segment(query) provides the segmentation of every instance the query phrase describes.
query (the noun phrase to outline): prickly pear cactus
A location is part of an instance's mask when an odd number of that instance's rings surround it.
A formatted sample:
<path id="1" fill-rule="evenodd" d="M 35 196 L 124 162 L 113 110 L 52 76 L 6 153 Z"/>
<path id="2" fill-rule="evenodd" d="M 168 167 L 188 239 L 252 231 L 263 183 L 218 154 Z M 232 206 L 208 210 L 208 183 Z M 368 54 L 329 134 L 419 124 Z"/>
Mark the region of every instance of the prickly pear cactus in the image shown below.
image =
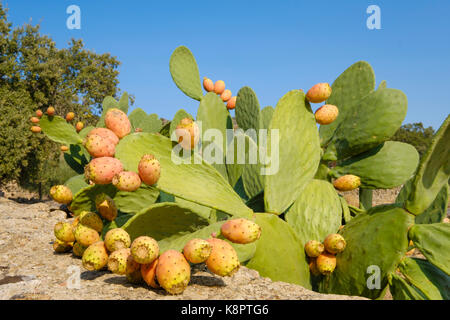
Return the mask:
<path id="1" fill-rule="evenodd" d="M 450 235 L 449 224 L 442 223 L 446 213 L 450 167 L 450 133 L 448 117 L 437 133 L 430 148 L 418 166 L 418 153 L 411 145 L 388 141 L 400 126 L 406 114 L 407 98 L 400 90 L 388 88 L 384 80 L 375 91 L 375 76 L 370 64 L 360 61 L 351 66 L 333 82 L 331 95 L 325 103 L 337 106 L 339 114 L 335 121 L 318 129 L 311 105 L 302 90 L 292 90 L 281 98 L 275 108 L 267 107 L 261 110 L 256 93 L 249 87 L 242 87 L 236 98 L 235 110 L 238 129 L 234 132 L 228 99 L 211 92 L 203 95 L 197 63 L 189 49 L 183 46 L 176 49 L 169 60 L 170 72 L 177 87 L 200 104 L 195 118 L 181 108 L 165 126 L 157 116 L 136 108 L 127 116 L 133 131 L 115 143 L 115 161 L 119 161 L 125 171 L 138 172 L 138 164 L 143 154 L 152 154 L 158 160 L 161 171 L 157 182 L 151 186 L 143 184 L 135 191 L 119 191 L 113 184 L 95 185 L 82 174 L 91 157 L 82 142 L 93 127 L 75 128 L 63 118 L 56 115 L 41 117 L 39 125 L 48 138 L 65 145 L 64 158 L 76 174 L 65 183 L 74 196 L 68 208 L 74 215 L 98 210 L 94 199 L 103 194 L 109 197 L 115 218 L 104 222 L 103 237 L 108 230 L 121 227 L 129 233 L 132 239 L 145 235 L 156 239 L 162 253 L 169 250 L 181 251 L 190 239 L 224 238 L 220 228 L 229 218 L 242 217 L 255 221 L 261 228 L 261 238 L 249 244 L 232 244 L 241 263 L 276 281 L 286 281 L 325 292 L 381 298 L 389 287 L 395 299 L 448 299 L 450 257 L 448 251 Z M 347 244 L 343 252 L 337 253 L 335 271 L 325 276 L 311 276 L 303 245 L 310 240 L 322 241 L 327 235 L 337 232 L 343 236 Z M 199 150 L 189 150 L 187 158 L 178 157 L 175 151 L 178 141 L 173 137 L 175 129 L 183 118 L 196 119 L 203 127 L 203 131 L 214 132 L 222 136 L 222 141 L 201 137 Z M 355 182 L 360 181 L 360 208 L 349 206 L 333 187 L 334 179 L 350 174 Z M 403 185 L 395 204 L 372 207 L 372 190 Z M 118 101 L 111 96 L 103 100 L 103 112 L 95 127 L 104 127 L 106 111 L 114 107 L 128 114 L 130 97 L 125 92 Z M 406 257 L 410 241 L 427 259 L 421 260 Z M 379 282 L 372 285 L 369 280 L 370 272 L 377 272 Z M 261 138 L 257 133 L 261 130 L 268 130 L 268 139 Z M 243 159 L 238 160 L 238 148 L 244 148 Z M 251 160 L 256 151 L 258 161 Z"/>

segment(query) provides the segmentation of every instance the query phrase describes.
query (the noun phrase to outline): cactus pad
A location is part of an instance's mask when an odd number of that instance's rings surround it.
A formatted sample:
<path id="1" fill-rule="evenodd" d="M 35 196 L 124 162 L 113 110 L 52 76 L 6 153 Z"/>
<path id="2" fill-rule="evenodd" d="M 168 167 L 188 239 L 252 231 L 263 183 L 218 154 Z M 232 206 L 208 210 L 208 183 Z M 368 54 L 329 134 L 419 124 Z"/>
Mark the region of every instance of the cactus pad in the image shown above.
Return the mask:
<path id="1" fill-rule="evenodd" d="M 339 110 L 339 114 L 337 118 L 333 123 L 324 126 L 320 126 L 320 131 L 321 145 L 326 145 L 333 135 L 340 122 L 342 122 L 348 113 L 351 113 L 356 103 L 375 89 L 375 76 L 372 67 L 366 61 L 359 61 L 348 68 L 336 79 L 332 85 L 332 93 L 329 99 L 327 100 L 327 104 L 331 104 L 337 106 Z"/>
<path id="2" fill-rule="evenodd" d="M 427 259 L 430 262 L 443 271 L 448 275 L 450 275 L 450 251 L 448 250 L 450 247 L 450 224 L 446 223 L 436 223 L 432 224 L 417 224 L 411 227 L 407 236 L 413 241 L 414 244 Z"/>
<path id="3" fill-rule="evenodd" d="M 67 145 L 75 144 L 79 144 L 83 141 L 78 134 L 73 126 L 68 123 L 64 118 L 57 116 L 51 116 L 43 115 L 40 120 L 40 126 L 48 138 L 56 142 L 61 143 Z"/>
<path id="4" fill-rule="evenodd" d="M 427 299 L 434 300 L 450 300 L 450 277 L 432 265 L 432 264 L 425 260 L 412 258 L 406 258 L 400 262 L 399 267 L 400 272 L 404 275 L 407 281 L 425 295 Z"/>
<path id="5" fill-rule="evenodd" d="M 162 122 L 159 118 L 157 114 L 152 114 L 148 115 L 145 111 L 140 108 L 137 108 L 132 111 L 128 117 L 132 125 L 133 131 L 138 128 L 142 129 L 142 133 L 143 132 L 155 133 L 160 131 L 162 127 Z"/>
<path id="6" fill-rule="evenodd" d="M 191 52 L 186 46 L 181 46 L 177 48 L 171 55 L 169 65 L 172 78 L 178 88 L 182 91 L 188 96 L 196 100 L 201 100 L 203 95 L 199 72 L 197 64 L 194 57 Z"/>
<path id="7" fill-rule="evenodd" d="M 239 90 L 237 97 L 235 110 L 236 114 L 236 120 L 239 127 L 245 131 L 249 129 L 253 129 L 258 130 L 260 126 L 260 105 L 256 96 L 253 90 L 249 87 L 244 87 Z"/>
<path id="8" fill-rule="evenodd" d="M 341 225 L 342 217 L 342 206 L 339 197 L 334 188 L 329 182 L 322 180 L 317 180 L 313 179 L 305 187 L 298 198 L 285 214 L 285 218 L 288 223 L 296 233 L 303 246 L 311 240 L 323 241 L 328 234 L 336 233 Z"/>
<path id="9" fill-rule="evenodd" d="M 399 90 L 387 88 L 375 91 L 361 99 L 341 120 L 332 137 L 323 156 L 323 160 L 333 160 L 344 159 L 361 153 L 373 148 L 392 137 L 401 125 L 406 115 L 407 107 L 407 99 L 405 94 Z"/>
<path id="10" fill-rule="evenodd" d="M 282 281 L 297 284 L 309 289 L 311 289 L 309 269 L 306 259 L 302 244 L 288 223 L 274 215 L 265 213 L 256 213 L 256 223 L 261 227 L 262 231 L 260 239 L 256 243 L 256 251 L 254 257 L 247 263 L 247 267 L 258 271 L 261 276 L 270 278 L 274 281 Z"/>
<path id="11" fill-rule="evenodd" d="M 389 189 L 400 185 L 406 182 L 414 173 L 419 161 L 419 155 L 416 149 L 411 145 L 405 143 L 390 141 L 387 142 L 359 155 L 338 163 L 336 167 L 331 171 L 339 176 L 347 174 L 353 174 L 361 178 L 361 187 L 367 189 Z"/>
<path id="12" fill-rule="evenodd" d="M 405 208 L 410 212 L 417 215 L 423 212 L 429 207 L 445 184 L 447 184 L 450 176 L 450 114 L 439 129 L 432 141 L 431 145 L 426 153 L 422 158 L 412 183 L 408 198 L 405 203 Z"/>
<path id="13" fill-rule="evenodd" d="M 322 292 L 363 296 L 374 299 L 378 298 L 388 283 L 388 274 L 394 271 L 396 266 L 402 258 L 408 247 L 407 229 L 413 224 L 414 217 L 396 205 L 385 205 L 371 208 L 367 213 L 362 213 L 355 217 L 344 227 L 340 233 L 347 242 L 346 250 L 337 255 L 337 266 L 334 272 L 328 277 L 323 279 L 320 288 Z M 380 271 L 380 288 L 368 289 L 367 281 L 371 273 L 367 271 L 370 266 L 377 266 Z"/>
<path id="14" fill-rule="evenodd" d="M 292 90 L 283 96 L 278 102 L 271 121 L 270 130 L 279 129 L 279 143 L 275 146 L 279 151 L 279 171 L 265 177 L 265 207 L 267 212 L 280 214 L 286 210 L 298 197 L 302 189 L 315 174 L 320 160 L 320 150 L 319 139 L 315 119 L 310 106 L 305 100 L 305 96 L 303 92 L 299 90 Z M 268 149 L 268 154 L 271 155 L 271 141 L 273 133 L 270 133 L 267 145 Z"/>

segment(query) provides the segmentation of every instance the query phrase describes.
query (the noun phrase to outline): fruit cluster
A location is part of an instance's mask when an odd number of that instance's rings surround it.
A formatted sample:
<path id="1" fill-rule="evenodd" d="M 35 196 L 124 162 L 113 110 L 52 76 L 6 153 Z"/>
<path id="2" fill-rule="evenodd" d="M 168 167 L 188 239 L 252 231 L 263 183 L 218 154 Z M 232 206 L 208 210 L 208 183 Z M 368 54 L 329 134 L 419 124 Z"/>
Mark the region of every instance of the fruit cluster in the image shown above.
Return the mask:
<path id="1" fill-rule="evenodd" d="M 312 103 L 320 103 L 325 101 L 331 96 L 332 90 L 331 86 L 327 83 L 318 83 L 308 90 L 306 97 L 307 100 Z M 325 104 L 316 110 L 315 115 L 316 122 L 322 125 L 326 125 L 332 123 L 337 117 L 339 113 L 337 106 L 329 104 Z"/>
<path id="2" fill-rule="evenodd" d="M 40 119 L 43 115 L 44 113 L 39 108 L 36 112 L 36 116 L 31 117 L 30 120 L 33 124 L 30 129 L 33 133 L 40 133 L 42 130 L 40 126 L 39 125 Z M 67 122 L 71 122 L 75 117 L 75 113 L 73 112 L 68 112 L 65 118 Z M 51 106 L 47 108 L 46 112 L 48 116 L 54 116 L 56 112 L 54 107 Z M 77 132 L 79 132 L 83 129 L 84 125 L 83 122 L 78 122 L 76 123 L 75 128 Z M 65 145 L 62 145 L 60 149 L 64 152 L 68 151 L 69 147 Z"/>
<path id="3" fill-rule="evenodd" d="M 236 105 L 236 101 L 237 97 L 236 96 L 232 96 L 232 92 L 230 90 L 226 89 L 225 88 L 225 83 L 223 80 L 219 80 L 214 83 L 210 78 L 204 77 L 203 81 L 203 85 L 204 89 L 208 92 L 213 92 L 219 95 L 223 102 L 227 102 L 226 106 L 228 110 L 230 110 L 234 109 Z"/>
<path id="4" fill-rule="evenodd" d="M 126 114 L 122 111 L 116 108 L 110 108 L 106 114 L 105 119 L 106 128 L 98 127 L 89 131 L 83 141 L 83 145 L 93 159 L 85 166 L 84 171 L 85 178 L 91 184 L 96 184 L 103 185 L 112 183 L 118 190 L 131 192 L 136 190 L 140 187 L 142 182 L 148 185 L 154 185 L 158 180 L 160 176 L 160 164 L 153 154 L 146 154 L 141 157 L 138 167 L 138 173 L 130 171 L 124 171 L 122 163 L 118 159 L 114 158 L 116 146 L 120 140 L 131 132 L 131 124 Z M 53 199 L 58 202 L 64 204 L 69 204 L 72 199 L 72 194 L 69 188 L 63 185 L 59 185 L 53 187 L 50 193 Z M 71 121 L 75 116 L 73 112 L 69 112 L 66 116 L 66 121 Z M 47 115 L 54 116 L 54 108 L 50 107 L 47 110 Z M 82 123 L 77 123 L 77 133 L 82 129 Z M 70 149 L 66 146 L 62 146 L 61 150 L 66 152 Z M 41 132 L 40 127 L 34 130 L 32 126 L 32 132 Z M 32 122 L 39 121 L 37 117 L 32 117 Z M 42 112 L 39 110 L 35 113 L 42 116 Z"/>
<path id="5" fill-rule="evenodd" d="M 343 252 L 346 246 L 346 241 L 341 235 L 337 234 L 329 234 L 325 239 L 323 243 L 316 240 L 312 240 L 308 241 L 305 245 L 305 252 L 309 258 L 309 267 L 311 272 L 314 276 L 323 275 L 329 275 L 335 270 L 336 266 L 336 254 Z"/>
<path id="6" fill-rule="evenodd" d="M 95 213 L 89 212 L 83 212 L 71 223 L 60 222 L 55 225 L 54 233 L 57 238 L 54 242 L 54 250 L 58 253 L 67 252 L 72 249 L 74 255 L 82 258 L 83 267 L 90 271 L 102 270 L 106 268 L 114 274 L 125 275 L 129 282 L 137 284 L 144 282 L 152 288 L 162 288 L 170 294 L 180 294 L 185 290 L 189 283 L 191 275 L 191 264 L 205 263 L 208 269 L 213 273 L 220 276 L 231 276 L 239 269 L 240 265 L 237 253 L 230 243 L 213 235 L 208 239 L 193 238 L 187 242 L 181 252 L 171 249 L 160 254 L 160 249 L 157 241 L 150 236 L 140 236 L 132 241 L 130 235 L 122 228 L 110 229 L 105 235 L 102 242 L 98 233 L 103 229 L 102 219 Z M 253 242 L 259 239 L 261 234 L 261 227 L 252 221 L 240 218 L 226 221 L 221 228 L 221 235 L 233 243 L 245 244 Z M 105 204 L 100 198 L 98 207 L 103 206 L 102 217 L 115 215 L 105 215 Z"/>

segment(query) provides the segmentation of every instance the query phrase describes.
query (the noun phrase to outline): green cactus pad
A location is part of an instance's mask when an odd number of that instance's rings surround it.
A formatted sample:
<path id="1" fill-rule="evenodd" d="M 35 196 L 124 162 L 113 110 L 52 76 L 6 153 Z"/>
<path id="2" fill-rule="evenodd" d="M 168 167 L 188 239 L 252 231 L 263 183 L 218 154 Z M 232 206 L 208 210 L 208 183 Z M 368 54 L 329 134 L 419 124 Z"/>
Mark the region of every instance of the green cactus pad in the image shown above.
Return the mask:
<path id="1" fill-rule="evenodd" d="M 434 223 L 432 224 L 417 224 L 412 227 L 411 228 L 408 233 L 408 237 L 412 240 L 414 244 L 427 259 L 430 262 L 443 271 L 448 275 L 450 275 L 450 224 L 446 223 Z"/>
<path id="2" fill-rule="evenodd" d="M 132 111 L 128 117 L 132 125 L 133 131 L 138 128 L 142 129 L 142 133 L 143 132 L 155 133 L 160 131 L 162 127 L 162 122 L 159 118 L 157 114 L 150 114 L 148 115 L 145 111 L 140 108 L 137 108 Z"/>
<path id="3" fill-rule="evenodd" d="M 246 205 L 250 208 L 255 212 L 263 212 L 265 211 L 264 204 L 264 191 L 262 191 L 250 199 L 248 201 L 247 199 Z"/>
<path id="4" fill-rule="evenodd" d="M 84 155 L 84 161 L 89 162 L 91 157 L 89 153 L 86 148 L 80 144 L 80 145 L 75 148 L 75 150 L 72 150 L 72 149 L 74 145 L 71 145 L 69 151 L 73 157 L 73 155 L 75 154 L 78 156 L 74 156 L 74 158 L 78 159 L 79 158 L 78 154 L 80 154 Z M 87 126 L 82 129 L 78 134 L 80 138 L 84 140 L 84 139 L 91 130 L 95 128 L 96 127 L 91 126 Z M 83 166 L 83 168 L 85 164 L 88 164 L 84 162 Z M 80 150 L 80 151 L 77 150 L 81 149 Z"/>
<path id="5" fill-rule="evenodd" d="M 123 92 L 123 93 L 119 101 L 118 102 L 117 107 L 121 110 L 126 114 L 128 113 L 129 105 L 129 96 L 127 92 Z"/>
<path id="6" fill-rule="evenodd" d="M 327 145 L 328 141 L 330 141 L 336 129 L 346 116 L 347 114 L 352 113 L 358 102 L 359 101 L 375 89 L 375 76 L 372 67 L 366 61 L 359 61 L 348 68 L 336 79 L 332 85 L 332 93 L 330 97 L 327 101 L 327 104 L 336 105 L 339 110 L 339 114 L 336 120 L 331 124 L 320 126 L 319 133 L 320 131 L 321 145 Z"/>
<path id="7" fill-rule="evenodd" d="M 126 213 L 134 214 L 148 207 L 152 204 L 156 202 L 159 196 L 159 192 L 156 188 L 152 187 L 142 184 L 138 189 L 132 192 L 120 191 L 116 193 L 113 199 L 118 209 L 123 212 Z"/>
<path id="8" fill-rule="evenodd" d="M 447 216 L 448 193 L 449 188 L 448 185 L 444 185 L 434 201 L 431 204 L 424 212 L 416 216 L 415 223 L 419 224 L 438 223 L 443 222 L 443 219 Z M 397 197 L 395 202 L 403 204 L 406 200 L 411 190 L 413 179 L 409 179 L 404 185 L 400 191 Z"/>
<path id="9" fill-rule="evenodd" d="M 347 245 L 344 251 L 337 255 L 337 266 L 335 270 L 330 276 L 323 279 L 320 285 L 320 292 L 362 296 L 374 299 L 378 298 L 388 283 L 388 274 L 392 273 L 399 262 L 403 257 L 408 247 L 407 229 L 413 224 L 414 217 L 396 205 L 384 205 L 371 208 L 367 213 L 361 213 L 354 217 L 339 233 L 345 238 Z M 380 275 L 380 288 L 369 289 L 367 282 L 372 273 L 367 269 L 371 266 L 379 267 Z"/>
<path id="10" fill-rule="evenodd" d="M 279 129 L 279 142 L 276 146 L 279 150 L 279 169 L 277 173 L 265 176 L 265 207 L 267 212 L 278 214 L 283 213 L 298 197 L 302 189 L 315 174 L 320 161 L 320 151 L 319 138 L 316 125 L 315 118 L 308 103 L 305 103 L 305 94 L 299 90 L 292 90 L 282 97 L 277 104 L 276 108 L 271 121 L 270 130 Z M 271 155 L 271 144 L 272 134 L 269 134 L 269 138 L 267 144 L 269 150 L 267 154 Z"/>
<path id="11" fill-rule="evenodd" d="M 167 238 L 177 237 L 186 234 L 194 232 L 208 225 L 208 220 L 202 217 L 188 208 L 176 203 L 170 202 L 168 203 L 155 203 L 137 213 L 124 224 L 122 228 L 129 233 L 132 240 L 140 236 L 149 236 L 158 241 Z"/>
<path id="12" fill-rule="evenodd" d="M 384 80 L 382 80 L 379 85 L 378 88 L 378 90 L 387 88 L 387 82 Z"/>
<path id="13" fill-rule="evenodd" d="M 140 133 L 138 134 L 131 134 L 123 138 L 116 147 L 116 158 L 122 162 L 125 170 L 137 172 L 138 163 L 143 155 L 149 153 L 153 154 L 159 160 L 161 167 L 161 175 L 155 187 L 162 191 L 175 196 L 237 216 L 248 216 L 253 212 L 242 201 L 223 177 L 210 165 L 203 161 L 195 155 L 193 155 L 190 164 L 176 164 L 172 159 L 172 143 L 167 137 L 146 133 Z"/>
<path id="14" fill-rule="evenodd" d="M 427 299 L 434 300 L 450 300 L 450 277 L 434 266 L 426 260 L 410 258 L 406 258 L 400 262 L 399 269 L 409 283 L 420 290 L 425 295 Z"/>
<path id="15" fill-rule="evenodd" d="M 202 100 L 203 94 L 200 78 L 198 67 L 194 57 L 190 50 L 184 46 L 180 46 L 174 50 L 170 58 L 169 66 L 171 75 L 173 80 L 178 88 L 182 91 L 188 96 L 196 100 Z"/>
<path id="16" fill-rule="evenodd" d="M 338 195 L 335 190 L 332 184 L 326 181 L 312 179 L 305 187 L 298 198 L 285 214 L 285 219 L 295 232 L 302 244 L 302 248 L 309 240 L 316 240 L 322 242 L 328 234 L 336 233 L 341 225 L 342 217 L 342 205 Z"/>
<path id="17" fill-rule="evenodd" d="M 257 245 L 257 241 L 247 244 L 239 244 L 233 243 L 226 239 L 220 234 L 217 238 L 221 239 L 229 243 L 235 250 L 238 256 L 239 261 L 245 265 L 252 258 L 253 258 L 256 252 Z M 222 224 L 225 222 L 223 221 L 220 223 Z"/>
<path id="18" fill-rule="evenodd" d="M 263 108 L 260 113 L 260 123 L 259 128 L 262 129 L 269 129 L 271 120 L 273 116 L 274 110 L 275 109 L 271 106 L 266 106 L 268 107 Z"/>
<path id="19" fill-rule="evenodd" d="M 221 134 L 223 144 L 219 145 L 219 142 L 214 143 L 221 148 L 223 156 L 225 158 L 225 151 L 228 143 L 228 139 L 226 129 L 233 129 L 232 121 L 230 115 L 219 96 L 212 92 L 208 92 L 203 98 L 200 103 L 197 113 L 197 122 L 200 127 L 201 124 L 202 138 L 203 138 L 202 142 L 203 154 L 205 153 L 205 150 L 211 142 L 205 140 L 208 130 L 215 129 Z"/>
<path id="20" fill-rule="evenodd" d="M 227 172 L 229 184 L 234 187 L 239 179 L 242 175 L 244 169 L 245 163 L 248 163 L 248 153 L 250 149 L 251 139 L 240 130 L 235 131 L 232 139 L 227 148 L 226 163 Z M 238 150 L 239 142 L 241 146 L 245 144 L 245 155 L 244 159 L 238 159 Z M 237 163 L 238 161 L 242 163 Z"/>
<path id="21" fill-rule="evenodd" d="M 426 300 L 426 296 L 418 289 L 408 283 L 408 282 L 398 275 L 392 274 L 390 282 L 390 286 L 389 288 L 394 300 Z"/>
<path id="22" fill-rule="evenodd" d="M 173 122 L 169 121 L 159 130 L 160 134 L 169 138 L 170 138 L 170 131 L 171 123 Z"/>
<path id="23" fill-rule="evenodd" d="M 359 155 L 338 163 L 336 167 L 332 169 L 333 174 L 340 176 L 347 174 L 358 175 L 361 179 L 361 187 L 365 189 L 390 189 L 405 183 L 414 173 L 417 167 L 419 160 L 419 155 L 416 149 L 411 145 L 405 143 L 392 141 L 387 141 L 382 144 L 374 148 Z"/>
<path id="24" fill-rule="evenodd" d="M 43 115 L 40 120 L 39 124 L 46 136 L 53 141 L 67 145 L 83 143 L 80 137 L 77 133 L 74 127 L 61 117 L 57 116 L 53 116 Z"/>
<path id="25" fill-rule="evenodd" d="M 436 198 L 437 194 L 441 191 L 442 187 L 447 184 L 450 176 L 450 114 L 436 133 L 428 150 L 422 158 L 411 186 L 411 190 L 405 203 L 405 208 L 410 212 L 417 215 L 426 210 Z"/>
<path id="26" fill-rule="evenodd" d="M 265 213 L 256 213 L 256 223 L 260 226 L 262 230 L 260 239 L 256 242 L 256 251 L 254 257 L 245 265 L 249 268 L 257 270 L 262 277 L 268 277 L 274 281 L 282 281 L 297 284 L 311 290 L 309 266 L 306 259 L 302 244 L 288 223 L 274 215 Z"/>
<path id="27" fill-rule="evenodd" d="M 173 131 L 174 132 L 176 128 L 179 124 L 182 119 L 187 118 L 194 120 L 194 118 L 188 113 L 185 110 L 181 109 L 177 111 L 173 119 L 170 124 L 169 134 L 169 138 L 173 137 L 172 136 Z M 173 140 L 173 141 L 177 141 L 175 137 Z"/>
<path id="28" fill-rule="evenodd" d="M 447 215 L 447 207 L 449 200 L 448 194 L 449 190 L 448 185 L 445 185 L 438 194 L 438 195 L 431 205 L 422 213 L 416 216 L 415 220 L 416 224 L 421 224 L 438 223 L 442 222 Z"/>
<path id="29" fill-rule="evenodd" d="M 211 165 L 223 176 L 225 180 L 228 180 L 228 175 L 226 165 L 225 163 L 212 163 Z M 219 147 L 214 146 L 214 150 L 219 150 Z M 210 144 L 214 144 L 214 141 L 213 143 Z M 225 161 L 224 159 L 223 162 Z"/>
<path id="30" fill-rule="evenodd" d="M 83 174 L 84 172 L 84 167 L 88 164 L 88 160 L 86 159 L 90 159 L 90 156 L 86 157 L 84 153 L 85 148 L 83 147 L 79 144 L 73 145 L 74 144 L 70 145 L 69 150 L 63 153 L 64 160 L 65 160 L 72 170 L 79 174 Z"/>
<path id="31" fill-rule="evenodd" d="M 243 201 L 247 201 L 249 199 L 245 192 L 245 190 L 243 184 L 242 177 L 240 177 L 237 182 L 233 189 L 243 200 Z"/>
<path id="32" fill-rule="evenodd" d="M 339 199 L 341 203 L 342 217 L 343 221 L 346 223 L 348 223 L 352 218 L 351 213 L 350 215 L 350 210 L 346 200 L 341 196 L 339 196 Z"/>
<path id="33" fill-rule="evenodd" d="M 325 180 L 330 182 L 332 181 L 331 176 L 330 168 L 328 167 L 327 163 L 325 163 L 321 162 L 318 167 L 316 172 L 314 178 L 317 179 Z"/>
<path id="34" fill-rule="evenodd" d="M 191 209 L 191 211 L 195 212 L 200 216 L 206 219 L 210 219 L 211 215 L 214 210 L 209 207 L 203 206 L 193 202 L 177 197 L 175 197 L 175 202 L 179 204 L 184 207 Z"/>
<path id="35" fill-rule="evenodd" d="M 373 197 L 373 190 L 371 189 L 359 188 L 359 205 L 361 209 L 368 210 L 372 207 Z"/>
<path id="36" fill-rule="evenodd" d="M 248 197 L 251 198 L 258 194 L 264 189 L 264 184 L 265 176 L 260 174 L 261 166 L 258 162 L 257 164 L 246 164 L 243 171 L 242 176 L 243 181 L 244 189 Z"/>
<path id="37" fill-rule="evenodd" d="M 366 210 L 361 208 L 355 207 L 351 205 L 348 204 L 348 207 L 352 216 L 356 216 L 362 213 L 366 213 Z"/>
<path id="38" fill-rule="evenodd" d="M 158 200 L 156 201 L 160 203 L 163 202 L 175 202 L 175 197 L 173 195 L 165 193 L 166 192 L 160 191 L 160 194 Z"/>
<path id="39" fill-rule="evenodd" d="M 261 165 L 259 161 L 259 147 L 253 139 L 243 133 L 244 132 L 240 129 L 235 132 L 232 142 L 229 145 L 227 151 L 227 161 L 233 162 L 225 164 L 229 175 L 228 179 L 231 185 L 235 186 L 240 177 L 242 178 L 243 188 L 248 198 L 252 197 L 264 189 L 264 176 L 260 174 Z M 242 148 L 245 148 L 245 157 L 239 158 L 238 155 L 238 150 L 242 150 Z M 256 154 L 256 159 L 250 159 L 249 153 Z"/>
<path id="40" fill-rule="evenodd" d="M 106 223 L 102 231 L 101 237 L 102 239 L 103 240 L 107 232 L 112 229 L 116 228 L 120 228 L 130 219 L 135 215 L 129 214 L 121 214 L 119 211 L 119 214 L 115 220 Z"/>
<path id="41" fill-rule="evenodd" d="M 118 190 L 112 185 L 91 185 L 80 190 L 75 194 L 71 203 L 69 207 L 70 211 L 75 215 L 79 215 L 83 211 L 87 211 L 94 212 L 96 211 L 95 200 L 96 196 L 101 193 L 105 193 L 113 199 L 116 194 Z"/>
<path id="42" fill-rule="evenodd" d="M 86 187 L 79 189 L 70 205 L 70 210 L 76 215 L 80 214 L 83 211 L 89 211 L 94 212 L 96 211 L 95 200 L 96 196 L 101 193 L 105 193 L 113 199 L 118 209 L 123 212 L 134 214 L 156 202 L 160 193 L 156 188 L 147 186 L 143 184 L 140 188 L 133 192 L 118 191 L 113 185 L 92 185 L 90 186 L 85 183 Z M 74 187 L 82 183 L 74 181 Z M 77 176 L 79 180 L 82 176 Z"/>
<path id="43" fill-rule="evenodd" d="M 95 128 L 94 126 L 87 126 L 83 128 L 78 134 L 82 140 L 83 139 L 84 139 L 91 130 Z"/>
<path id="44" fill-rule="evenodd" d="M 258 130 L 260 127 L 260 105 L 256 96 L 253 90 L 249 87 L 244 87 L 239 90 L 237 95 L 235 111 L 236 117 L 236 121 L 239 127 L 245 131 L 249 129 L 253 129 Z"/>
<path id="45" fill-rule="evenodd" d="M 341 120 L 332 137 L 323 156 L 323 160 L 333 160 L 344 159 L 362 153 L 375 147 L 392 137 L 401 125 L 406 115 L 407 107 L 407 99 L 405 94 L 399 90 L 387 88 L 375 91 L 363 98 L 346 113 L 345 117 Z"/>
<path id="46" fill-rule="evenodd" d="M 82 173 L 81 175 L 77 175 L 72 177 L 65 182 L 64 185 L 65 185 L 71 190 L 73 195 L 75 195 L 81 190 L 89 186 L 85 181 L 84 175 Z"/>

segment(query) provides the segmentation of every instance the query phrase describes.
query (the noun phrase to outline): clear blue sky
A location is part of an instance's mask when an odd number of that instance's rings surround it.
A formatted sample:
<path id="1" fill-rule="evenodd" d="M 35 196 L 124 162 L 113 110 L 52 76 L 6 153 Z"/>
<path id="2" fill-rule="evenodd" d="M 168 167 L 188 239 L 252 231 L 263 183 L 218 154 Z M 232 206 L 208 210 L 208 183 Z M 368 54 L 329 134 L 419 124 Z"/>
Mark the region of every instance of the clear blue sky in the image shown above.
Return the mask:
<path id="1" fill-rule="evenodd" d="M 214 80 L 223 79 L 234 95 L 244 85 L 252 86 L 262 106 L 273 105 L 289 90 L 300 88 L 306 89 L 318 82 L 331 82 L 354 61 L 367 60 L 375 70 L 377 86 L 385 78 L 389 87 L 401 89 L 408 96 L 409 106 L 405 122 L 421 122 L 436 129 L 450 112 L 450 0 L 412 1 L 347 0 L 343 1 L 172 1 L 60 0 L 56 1 L 0 0 L 10 9 L 9 18 L 16 26 L 31 21 L 42 25 L 41 33 L 50 35 L 59 47 L 65 47 L 71 38 L 82 38 L 88 48 L 100 53 L 109 52 L 121 60 L 119 88 L 136 96 L 135 106 L 171 119 L 178 108 L 183 108 L 195 115 L 199 103 L 190 99 L 177 89 L 170 76 L 168 65 L 170 54 L 179 45 L 187 45 L 196 57 L 202 77 L 207 76 Z M 66 25 L 66 7 L 76 3 L 81 9 L 81 30 L 67 30 Z M 369 30 L 366 26 L 366 8 L 373 3 L 381 8 L 381 30 Z"/>

